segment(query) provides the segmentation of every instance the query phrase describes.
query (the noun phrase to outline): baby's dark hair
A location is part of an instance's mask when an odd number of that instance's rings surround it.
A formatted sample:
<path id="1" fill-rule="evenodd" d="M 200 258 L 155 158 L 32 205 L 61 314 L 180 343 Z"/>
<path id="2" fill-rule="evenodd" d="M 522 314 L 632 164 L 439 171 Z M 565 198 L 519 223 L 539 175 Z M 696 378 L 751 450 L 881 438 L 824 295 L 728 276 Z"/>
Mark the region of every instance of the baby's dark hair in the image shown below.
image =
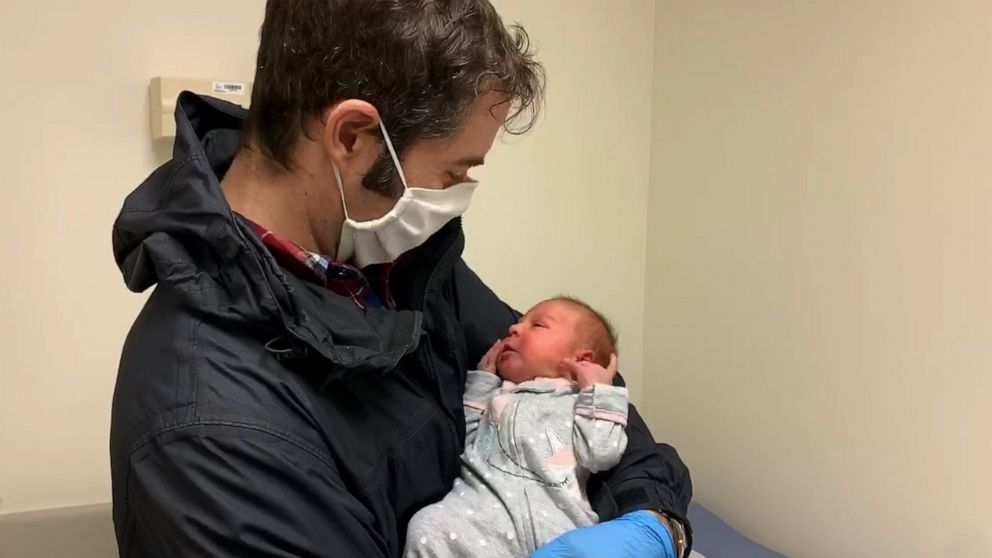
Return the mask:
<path id="1" fill-rule="evenodd" d="M 618 354 L 618 336 L 611 322 L 601 313 L 582 300 L 571 296 L 561 295 L 550 299 L 554 301 L 562 302 L 572 305 L 585 313 L 592 327 L 587 328 L 587 333 L 582 341 L 594 354 L 594 360 L 603 367 L 607 367 L 610 362 L 611 355 Z"/>

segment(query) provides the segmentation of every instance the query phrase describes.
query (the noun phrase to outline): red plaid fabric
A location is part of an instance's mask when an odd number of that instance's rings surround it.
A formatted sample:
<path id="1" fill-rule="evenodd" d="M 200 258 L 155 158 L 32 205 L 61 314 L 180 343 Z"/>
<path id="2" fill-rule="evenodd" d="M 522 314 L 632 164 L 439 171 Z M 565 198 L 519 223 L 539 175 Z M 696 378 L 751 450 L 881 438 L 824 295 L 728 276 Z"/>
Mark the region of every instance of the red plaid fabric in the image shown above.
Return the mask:
<path id="1" fill-rule="evenodd" d="M 360 308 L 378 308 L 394 306 L 388 290 L 388 281 L 392 264 L 370 266 L 363 271 L 349 265 L 334 262 L 327 256 L 311 252 L 288 240 L 283 238 L 246 218 L 256 234 L 273 255 L 279 264 L 298 277 L 322 286 L 340 295 L 350 297 Z"/>

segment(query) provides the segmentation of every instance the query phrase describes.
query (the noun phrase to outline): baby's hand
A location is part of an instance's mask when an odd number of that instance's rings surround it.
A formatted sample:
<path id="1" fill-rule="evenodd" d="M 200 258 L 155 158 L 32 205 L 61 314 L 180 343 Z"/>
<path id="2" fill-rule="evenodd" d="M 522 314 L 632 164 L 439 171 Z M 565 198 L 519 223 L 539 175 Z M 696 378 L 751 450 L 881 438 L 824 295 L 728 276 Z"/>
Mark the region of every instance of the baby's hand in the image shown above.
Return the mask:
<path id="1" fill-rule="evenodd" d="M 495 374 L 497 371 L 497 364 L 498 358 L 502 351 L 503 350 L 504 340 L 500 339 L 485 353 L 478 365 L 479 370 L 490 372 Z"/>
<path id="2" fill-rule="evenodd" d="M 605 368 L 597 363 L 589 361 L 580 361 L 572 357 L 562 359 L 560 366 L 579 384 L 580 388 L 584 388 L 597 384 L 611 385 L 617 372 L 618 363 L 616 354 L 612 354 L 609 365 Z"/>

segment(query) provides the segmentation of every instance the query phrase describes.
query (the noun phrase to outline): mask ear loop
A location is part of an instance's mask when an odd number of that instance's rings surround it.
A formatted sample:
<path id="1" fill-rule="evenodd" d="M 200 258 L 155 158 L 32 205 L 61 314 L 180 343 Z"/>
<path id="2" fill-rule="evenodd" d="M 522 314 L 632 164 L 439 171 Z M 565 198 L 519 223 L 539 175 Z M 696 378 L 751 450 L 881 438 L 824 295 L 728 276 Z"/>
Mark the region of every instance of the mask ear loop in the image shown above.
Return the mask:
<path id="1" fill-rule="evenodd" d="M 386 128 L 380 117 L 379 123 L 385 144 L 400 178 L 403 184 L 405 189 L 408 188 L 406 178 L 396 152 Z M 344 216 L 346 220 L 350 220 L 345 199 L 343 187 L 343 181 L 339 170 L 337 166 L 332 164 L 333 170 L 341 199 Z"/>
<path id="2" fill-rule="evenodd" d="M 336 164 L 332 164 L 333 170 L 341 199 L 344 216 L 346 221 L 351 219 L 348 212 L 343 189 L 343 183 L 340 172 Z"/>
<path id="3" fill-rule="evenodd" d="M 389 135 L 383 121 L 380 116 L 379 124 L 385 144 L 405 189 L 408 188 L 407 182 L 399 159 L 392 143 Z"/>

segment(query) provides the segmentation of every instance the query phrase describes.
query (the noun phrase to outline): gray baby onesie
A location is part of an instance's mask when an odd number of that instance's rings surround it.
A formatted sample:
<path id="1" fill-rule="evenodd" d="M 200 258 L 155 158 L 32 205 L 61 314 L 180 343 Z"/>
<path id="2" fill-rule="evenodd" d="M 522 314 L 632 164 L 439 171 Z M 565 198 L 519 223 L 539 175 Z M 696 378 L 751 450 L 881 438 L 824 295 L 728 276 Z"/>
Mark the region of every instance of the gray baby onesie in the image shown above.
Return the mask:
<path id="1" fill-rule="evenodd" d="M 599 384 L 581 390 L 565 379 L 540 379 L 514 384 L 486 371 L 469 371 L 464 402 L 467 432 L 460 477 L 443 500 L 416 513 L 409 525 L 405 551 L 406 558 L 525 558 L 540 546 L 571 529 L 593 525 L 599 520 L 589 503 L 584 490 L 589 474 L 609 469 L 618 463 L 627 447 L 626 427 L 628 410 L 627 389 Z"/>

